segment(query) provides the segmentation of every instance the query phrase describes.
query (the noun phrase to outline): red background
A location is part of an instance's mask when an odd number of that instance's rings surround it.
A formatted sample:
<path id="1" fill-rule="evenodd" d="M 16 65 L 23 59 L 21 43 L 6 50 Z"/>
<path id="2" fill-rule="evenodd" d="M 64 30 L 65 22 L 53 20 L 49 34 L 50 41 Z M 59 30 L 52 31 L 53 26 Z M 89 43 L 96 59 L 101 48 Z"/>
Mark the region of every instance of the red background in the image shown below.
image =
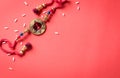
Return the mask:
<path id="1" fill-rule="evenodd" d="M 28 41 L 32 43 L 33 47 L 33 49 L 23 57 L 15 56 L 14 56 L 16 60 L 13 64 L 12 59 L 13 56 L 8 56 L 3 52 L 0 49 L 0 78 L 120 78 L 120 22 L 120 0 L 80 0 L 80 4 L 75 6 L 74 2 L 77 0 L 71 0 L 71 3 L 66 5 L 64 9 L 57 10 L 55 14 L 49 23 L 47 23 L 47 30 L 45 34 L 41 36 L 37 36 L 31 35 L 23 42 L 24 44 Z M 29 6 L 26 6 L 23 4 L 24 0 L 0 0 L 0 39 L 2 38 L 6 38 L 13 42 L 17 34 L 12 31 L 15 29 L 19 29 L 17 30 L 22 31 L 25 29 L 21 26 L 25 23 L 27 24 L 27 27 L 29 27 L 29 23 L 33 18 L 37 17 L 32 11 L 33 8 L 42 3 L 49 1 L 50 0 L 26 0 L 27 3 L 28 1 Z M 4 26 L 8 26 L 10 30 L 4 30 Z M 13 22 L 15 18 L 18 18 L 18 22 L 16 23 Z M 13 70 L 14 71 L 9 71 L 8 68 L 12 66 Z M 23 17 L 20 15 L 24 13 L 28 16 Z M 54 32 L 58 31 L 60 35 L 55 35 Z M 80 6 L 80 11 L 76 10 L 77 6 Z M 65 17 L 62 16 L 62 13 L 65 13 Z M 18 46 L 20 46 L 19 43 Z"/>

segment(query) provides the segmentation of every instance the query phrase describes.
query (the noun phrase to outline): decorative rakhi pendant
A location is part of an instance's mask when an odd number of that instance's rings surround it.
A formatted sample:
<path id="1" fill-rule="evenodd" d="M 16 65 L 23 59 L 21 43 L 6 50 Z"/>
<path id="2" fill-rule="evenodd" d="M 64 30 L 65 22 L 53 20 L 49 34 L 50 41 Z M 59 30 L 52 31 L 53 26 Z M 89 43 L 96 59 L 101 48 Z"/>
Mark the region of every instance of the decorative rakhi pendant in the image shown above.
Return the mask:
<path id="1" fill-rule="evenodd" d="M 29 26 L 30 30 L 30 32 L 35 35 L 39 35 L 43 34 L 46 30 L 46 26 L 45 21 L 44 23 L 41 19 L 37 18 L 33 20 L 32 20 L 30 24 L 30 28 Z"/>

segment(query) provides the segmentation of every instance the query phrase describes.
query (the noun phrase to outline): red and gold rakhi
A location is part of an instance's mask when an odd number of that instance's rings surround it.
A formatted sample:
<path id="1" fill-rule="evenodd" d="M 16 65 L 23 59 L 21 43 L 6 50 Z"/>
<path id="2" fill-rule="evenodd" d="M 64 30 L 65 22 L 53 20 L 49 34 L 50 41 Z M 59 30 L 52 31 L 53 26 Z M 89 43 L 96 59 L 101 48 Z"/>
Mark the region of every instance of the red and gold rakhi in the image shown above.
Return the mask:
<path id="1" fill-rule="evenodd" d="M 25 52 L 33 48 L 32 47 L 31 43 L 29 43 L 29 42 L 24 45 L 20 51 L 16 51 L 15 48 L 18 42 L 23 38 L 25 37 L 22 37 L 30 34 L 28 33 L 31 33 L 37 36 L 41 35 L 42 34 L 46 31 L 46 23 L 49 19 L 50 21 L 51 16 L 55 13 L 56 9 L 63 8 L 63 4 L 69 1 L 66 0 L 51 0 L 51 2 L 49 3 L 44 4 L 40 5 L 37 7 L 33 9 L 33 12 L 38 15 L 40 15 L 40 14 L 44 8 L 48 8 L 46 7 L 51 6 L 55 1 L 57 4 L 58 5 L 46 12 L 46 13 L 43 19 L 43 20 L 39 18 L 33 19 L 30 23 L 30 25 L 28 29 L 24 30 L 24 32 L 21 32 L 14 41 L 13 45 L 8 39 L 1 39 L 0 42 L 0 46 L 1 50 L 8 54 L 13 55 L 13 54 L 16 55 L 20 55 L 21 56 L 25 54 Z M 3 43 L 4 41 L 7 45 L 8 43 L 8 45 L 11 50 L 7 50 L 4 48 L 3 47 Z"/>

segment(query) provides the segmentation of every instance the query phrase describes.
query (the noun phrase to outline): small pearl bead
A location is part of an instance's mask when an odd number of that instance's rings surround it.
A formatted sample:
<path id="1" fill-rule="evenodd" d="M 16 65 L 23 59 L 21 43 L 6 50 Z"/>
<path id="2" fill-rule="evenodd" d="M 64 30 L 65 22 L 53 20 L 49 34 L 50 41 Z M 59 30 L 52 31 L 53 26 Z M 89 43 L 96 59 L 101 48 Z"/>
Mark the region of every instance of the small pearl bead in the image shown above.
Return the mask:
<path id="1" fill-rule="evenodd" d="M 4 44 L 6 44 L 6 42 L 1 42 Z"/>
<path id="2" fill-rule="evenodd" d="M 18 19 L 16 17 L 14 20 L 14 23 L 18 22 Z"/>
<path id="3" fill-rule="evenodd" d="M 7 68 L 11 71 L 14 69 L 11 67 Z"/>
<path id="4" fill-rule="evenodd" d="M 4 27 L 5 31 L 6 30 L 10 29 L 8 27 Z"/>
<path id="5" fill-rule="evenodd" d="M 26 23 L 24 23 L 23 26 L 24 29 L 26 27 Z"/>
<path id="6" fill-rule="evenodd" d="M 27 14 L 22 14 L 22 17 L 25 17 L 26 15 Z"/>
<path id="7" fill-rule="evenodd" d="M 54 32 L 55 35 L 59 35 L 59 33 L 58 32 Z"/>
<path id="8" fill-rule="evenodd" d="M 62 12 L 62 16 L 65 16 L 64 12 L 63 14 Z"/>
<path id="9" fill-rule="evenodd" d="M 25 0 L 24 5 L 28 6 L 28 4 Z"/>
<path id="10" fill-rule="evenodd" d="M 12 54 L 8 53 L 7 56 L 10 56 Z"/>
<path id="11" fill-rule="evenodd" d="M 77 1 L 76 0 L 75 4 L 79 4 L 81 2 Z"/>
<path id="12" fill-rule="evenodd" d="M 80 10 L 80 7 L 78 5 L 77 10 Z"/>
<path id="13" fill-rule="evenodd" d="M 12 56 L 12 61 L 15 62 L 15 58 L 13 57 Z"/>
<path id="14" fill-rule="evenodd" d="M 14 30 L 15 33 L 20 32 L 18 30 Z"/>

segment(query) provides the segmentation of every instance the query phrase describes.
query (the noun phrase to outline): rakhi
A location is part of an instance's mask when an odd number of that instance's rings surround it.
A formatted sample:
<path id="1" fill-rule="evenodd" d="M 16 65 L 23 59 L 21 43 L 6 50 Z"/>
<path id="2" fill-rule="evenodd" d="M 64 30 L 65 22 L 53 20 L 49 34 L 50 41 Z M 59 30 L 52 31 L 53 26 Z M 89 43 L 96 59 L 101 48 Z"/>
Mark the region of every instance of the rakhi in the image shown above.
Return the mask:
<path id="1" fill-rule="evenodd" d="M 55 9 L 63 8 L 63 4 L 69 1 L 65 0 L 51 0 L 51 2 L 49 3 L 44 4 L 40 5 L 37 7 L 33 9 L 33 12 L 38 15 L 40 15 L 40 14 L 44 8 L 48 8 L 46 7 L 51 6 L 55 1 L 57 4 L 57 6 L 53 7 L 55 8 L 52 8 L 48 11 L 46 13 L 42 21 L 40 18 L 33 19 L 30 23 L 30 24 L 29 28 L 24 31 L 25 32 L 20 33 L 14 41 L 13 44 L 7 39 L 1 39 L 0 42 L 0 46 L 1 50 L 8 54 L 13 55 L 20 55 L 21 56 L 25 54 L 27 50 L 28 51 L 33 48 L 32 47 L 31 43 L 29 43 L 29 42 L 24 45 L 21 49 L 20 51 L 15 51 L 16 46 L 18 42 L 24 38 L 23 36 L 26 34 L 27 35 L 29 35 L 31 33 L 37 36 L 42 35 L 46 30 L 46 24 L 47 22 L 55 12 L 57 10 Z M 7 45 L 8 43 L 8 45 L 11 50 L 7 50 L 4 48 L 3 47 L 3 43 L 4 41 Z"/>

